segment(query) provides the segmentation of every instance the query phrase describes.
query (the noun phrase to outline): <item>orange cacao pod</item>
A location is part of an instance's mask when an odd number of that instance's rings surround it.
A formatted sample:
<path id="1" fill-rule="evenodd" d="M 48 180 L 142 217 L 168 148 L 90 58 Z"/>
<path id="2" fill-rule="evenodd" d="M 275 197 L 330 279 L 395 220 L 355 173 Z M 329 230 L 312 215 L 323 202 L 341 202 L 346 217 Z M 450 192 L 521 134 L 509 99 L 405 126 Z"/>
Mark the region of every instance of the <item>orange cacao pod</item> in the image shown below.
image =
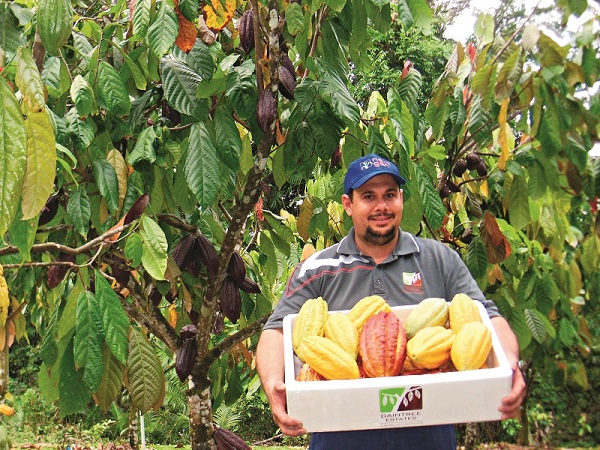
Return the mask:
<path id="1" fill-rule="evenodd" d="M 296 378 L 297 381 L 321 381 L 326 379 L 318 373 L 311 367 L 306 363 L 304 363 L 301 368 L 301 369 Z"/>
<path id="2" fill-rule="evenodd" d="M 487 326 L 480 322 L 471 322 L 464 325 L 457 334 L 451 349 L 451 358 L 452 362 L 458 371 L 471 370 L 480 369 L 484 364 L 490 352 L 492 345 L 491 331 Z"/>
<path id="3" fill-rule="evenodd" d="M 360 337 L 359 353 L 361 358 L 365 373 L 370 377 L 376 377 L 395 376 L 399 374 L 402 369 L 406 356 L 406 346 L 407 342 L 405 329 L 397 317 L 393 312 L 385 312 L 381 311 L 367 320 L 362 330 Z"/>
<path id="4" fill-rule="evenodd" d="M 457 334 L 465 324 L 472 322 L 482 322 L 481 317 L 475 300 L 465 294 L 460 293 L 455 295 L 450 303 L 448 311 L 450 328 Z"/>
<path id="5" fill-rule="evenodd" d="M 302 340 L 300 347 L 300 351 L 308 364 L 318 373 L 328 380 L 357 379 L 360 377 L 357 361 L 346 351 L 329 339 L 321 336 L 308 336 Z"/>
<path id="6" fill-rule="evenodd" d="M 453 331 L 440 326 L 428 327 L 419 330 L 407 343 L 407 355 L 414 367 L 420 369 L 436 369 L 447 363 L 450 359 L 450 353 L 455 337 Z"/>
<path id="7" fill-rule="evenodd" d="M 413 309 L 409 313 L 404 324 L 408 339 L 410 339 L 420 330 L 427 327 L 444 326 L 448 319 L 448 304 L 444 299 L 431 297 L 423 300 Z"/>
<path id="8" fill-rule="evenodd" d="M 329 314 L 329 315 L 324 328 L 324 336 L 330 339 L 344 349 L 352 356 L 356 358 L 358 353 L 359 337 L 358 332 L 354 324 L 346 314 L 342 313 Z"/>
<path id="9" fill-rule="evenodd" d="M 391 310 L 389 304 L 380 296 L 375 295 L 369 296 L 363 298 L 356 303 L 349 312 L 348 315 L 356 327 L 359 335 L 365 322 L 372 316 L 381 311 L 390 312 Z"/>

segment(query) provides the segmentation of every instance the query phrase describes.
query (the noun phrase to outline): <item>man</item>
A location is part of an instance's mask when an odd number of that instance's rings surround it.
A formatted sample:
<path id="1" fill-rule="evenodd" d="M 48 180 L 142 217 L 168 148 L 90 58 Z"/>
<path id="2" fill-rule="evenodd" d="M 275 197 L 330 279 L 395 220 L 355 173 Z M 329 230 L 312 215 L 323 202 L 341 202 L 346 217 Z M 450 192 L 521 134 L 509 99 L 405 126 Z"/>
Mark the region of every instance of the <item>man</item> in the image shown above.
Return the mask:
<path id="1" fill-rule="evenodd" d="M 257 369 L 272 410 L 274 420 L 285 435 L 296 436 L 306 433 L 301 422 L 287 414 L 285 390 L 282 321 L 287 314 L 296 313 L 307 299 L 321 297 L 327 301 L 329 310 L 348 310 L 359 300 L 368 295 L 381 295 L 392 306 L 416 304 L 428 297 L 451 299 L 457 293 L 464 293 L 483 303 L 513 370 L 512 389 L 499 406 L 503 419 L 517 416 L 525 393 L 525 382 L 518 367 L 519 351 L 517 339 L 505 319 L 501 317 L 494 303 L 486 299 L 457 253 L 443 244 L 431 239 L 418 238 L 400 229 L 403 210 L 403 192 L 400 187 L 406 182 L 394 164 L 376 155 L 368 155 L 351 162 L 346 176 L 342 203 L 346 212 L 352 219 L 353 227 L 340 243 L 316 253 L 298 266 L 291 277 L 281 299 L 261 335 L 257 350 Z M 352 431 L 348 432 L 312 433 L 310 450 L 364 449 L 455 450 L 456 444 L 453 425 Z"/>

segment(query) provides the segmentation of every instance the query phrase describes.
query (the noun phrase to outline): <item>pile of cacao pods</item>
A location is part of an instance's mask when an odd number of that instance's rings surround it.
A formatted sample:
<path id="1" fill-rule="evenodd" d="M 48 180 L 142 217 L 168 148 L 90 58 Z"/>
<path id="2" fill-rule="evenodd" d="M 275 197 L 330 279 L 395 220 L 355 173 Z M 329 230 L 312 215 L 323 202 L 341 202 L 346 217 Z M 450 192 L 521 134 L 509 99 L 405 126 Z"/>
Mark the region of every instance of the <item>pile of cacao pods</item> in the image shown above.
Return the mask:
<path id="1" fill-rule="evenodd" d="M 363 298 L 348 312 L 329 312 L 326 301 L 322 297 L 307 300 L 298 313 L 292 332 L 292 343 L 295 354 L 304 363 L 296 379 L 302 381 L 339 380 L 472 370 L 485 368 L 487 359 L 492 347 L 491 331 L 482 321 L 476 302 L 465 294 L 456 294 L 450 303 L 441 298 L 427 298 L 410 311 L 403 324 L 382 297 L 375 295 Z"/>

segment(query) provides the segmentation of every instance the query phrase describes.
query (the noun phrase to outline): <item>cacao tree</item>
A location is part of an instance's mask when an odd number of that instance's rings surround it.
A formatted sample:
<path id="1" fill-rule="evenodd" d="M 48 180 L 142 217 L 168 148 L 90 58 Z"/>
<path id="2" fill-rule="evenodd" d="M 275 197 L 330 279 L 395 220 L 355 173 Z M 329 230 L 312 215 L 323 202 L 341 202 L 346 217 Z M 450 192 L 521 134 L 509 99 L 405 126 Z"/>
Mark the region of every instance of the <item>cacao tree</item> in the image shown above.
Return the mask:
<path id="1" fill-rule="evenodd" d="M 88 6 L 66 0 L 21 1 L 0 4 L 2 22 L 0 94 L 4 108 L 0 114 L 0 259 L 10 294 L 5 333 L 21 340 L 26 326 L 37 326 L 43 338 L 39 384 L 47 399 L 58 401 L 64 416 L 83 409 L 92 401 L 106 409 L 125 387 L 134 413 L 160 407 L 164 393 L 164 373 L 155 350 L 158 344 L 169 349 L 188 398 L 191 445 L 196 450 L 237 438 L 212 424 L 212 407 L 238 397 L 242 377 L 254 376 L 248 338 L 258 331 L 277 300 L 292 267 L 309 252 L 333 243 L 346 233 L 351 223 L 339 203 L 346 163 L 363 154 L 377 152 L 396 161 L 406 176 L 404 229 L 442 240 L 460 251 L 488 296 L 494 299 L 517 332 L 524 356 L 538 370 L 555 370 L 561 380 L 585 383 L 584 358 L 590 347 L 583 311 L 598 295 L 599 230 L 597 215 L 600 163 L 588 159 L 587 151 L 598 138 L 598 96 L 581 101 L 575 94 L 598 81 L 597 35 L 592 23 L 584 25 L 572 46 L 562 46 L 532 25 L 520 30 L 523 39 L 503 35 L 486 15 L 477 23 L 477 43 L 457 46 L 424 112 L 416 104 L 422 77 L 416 68 L 406 68 L 384 98 L 375 91 L 364 109 L 349 95 L 348 68 L 368 65 L 369 26 L 384 34 L 393 19 L 407 26 L 427 26 L 431 16 L 425 1 L 339 0 L 296 2 L 161 0 L 98 2 Z M 269 211 L 264 205 L 282 203 L 273 197 L 284 190 L 301 192 L 300 203 Z M 558 2 L 565 16 L 583 13 L 582 2 Z"/>

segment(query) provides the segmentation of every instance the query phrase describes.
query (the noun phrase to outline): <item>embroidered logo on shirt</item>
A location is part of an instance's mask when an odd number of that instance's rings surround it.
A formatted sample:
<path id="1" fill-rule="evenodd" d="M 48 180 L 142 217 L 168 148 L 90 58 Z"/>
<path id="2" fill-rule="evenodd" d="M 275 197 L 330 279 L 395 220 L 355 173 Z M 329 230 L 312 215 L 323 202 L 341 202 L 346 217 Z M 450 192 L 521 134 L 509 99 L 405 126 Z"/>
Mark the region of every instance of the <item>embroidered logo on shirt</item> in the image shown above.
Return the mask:
<path id="1" fill-rule="evenodd" d="M 422 278 L 420 272 L 404 272 L 403 277 L 404 291 L 412 293 L 423 293 L 422 286 Z"/>

